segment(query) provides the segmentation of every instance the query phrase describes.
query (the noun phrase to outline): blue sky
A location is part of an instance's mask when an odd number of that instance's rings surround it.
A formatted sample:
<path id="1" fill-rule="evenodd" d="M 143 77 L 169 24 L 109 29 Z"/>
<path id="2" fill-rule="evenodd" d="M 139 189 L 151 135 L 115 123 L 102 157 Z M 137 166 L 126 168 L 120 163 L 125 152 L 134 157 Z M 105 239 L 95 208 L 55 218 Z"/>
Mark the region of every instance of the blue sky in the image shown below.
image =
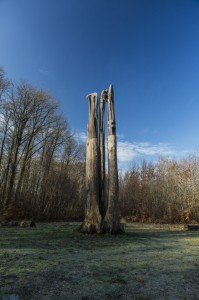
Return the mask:
<path id="1" fill-rule="evenodd" d="M 118 155 L 120 167 L 127 168 L 132 161 L 138 161 L 142 159 L 153 160 L 159 155 L 169 155 L 177 157 L 198 150 L 199 142 L 199 1 L 195 0 L 22 0 L 0 0 L 0 63 L 9 77 L 17 81 L 24 79 L 36 86 L 46 89 L 56 97 L 73 130 L 84 140 L 88 115 L 88 107 L 85 96 L 91 92 L 99 92 L 113 83 L 115 91 L 115 104 L 118 138 Z"/>

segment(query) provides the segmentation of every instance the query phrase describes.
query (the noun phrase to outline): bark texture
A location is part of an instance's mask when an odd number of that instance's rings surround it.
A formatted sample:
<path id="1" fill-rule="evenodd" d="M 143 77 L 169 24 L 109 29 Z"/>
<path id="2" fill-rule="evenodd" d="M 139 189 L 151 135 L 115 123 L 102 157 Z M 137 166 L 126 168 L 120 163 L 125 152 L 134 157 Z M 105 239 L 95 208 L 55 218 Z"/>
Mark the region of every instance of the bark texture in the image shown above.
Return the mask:
<path id="1" fill-rule="evenodd" d="M 99 197 L 99 207 L 102 218 L 104 218 L 106 211 L 106 204 L 107 206 L 106 199 L 106 185 L 105 166 L 105 129 L 104 122 L 105 104 L 106 100 L 107 102 L 108 90 L 103 90 L 101 94 L 100 104 L 100 108 L 99 115 L 100 113 L 99 122 L 99 149 L 100 171 L 100 178 Z"/>
<path id="2" fill-rule="evenodd" d="M 120 223 L 119 210 L 119 187 L 118 178 L 117 155 L 117 151 L 116 128 L 115 116 L 114 105 L 114 96 L 113 85 L 110 85 L 108 93 L 108 206 L 106 214 L 102 224 L 101 233 L 119 233 L 124 231 Z"/>
<path id="3" fill-rule="evenodd" d="M 89 104 L 89 118 L 88 123 L 87 144 L 86 167 L 86 178 L 87 200 L 85 218 L 81 227 L 81 232 L 91 233 L 95 233 L 99 232 L 104 233 L 111 233 L 111 234 L 123 232 L 122 224 L 120 224 L 119 209 L 119 189 L 118 178 L 117 155 L 116 126 L 115 118 L 113 85 L 110 85 L 109 90 L 102 90 L 100 101 L 100 106 L 98 106 L 98 98 L 96 93 L 93 93 L 87 96 Z M 105 162 L 105 130 L 104 121 L 105 103 L 108 102 L 108 201 L 106 201 L 106 185 Z M 99 111 L 99 123 L 98 120 L 98 109 Z M 99 128 L 99 135 L 98 132 L 98 126 Z"/>
<path id="4" fill-rule="evenodd" d="M 100 232 L 102 218 L 99 209 L 99 162 L 98 139 L 98 100 L 97 95 L 98 94 L 94 93 L 87 96 L 89 104 L 89 114 L 87 138 L 87 142 L 86 165 L 86 186 L 87 194 L 86 211 L 85 218 L 81 227 L 81 232 L 92 233 Z"/>

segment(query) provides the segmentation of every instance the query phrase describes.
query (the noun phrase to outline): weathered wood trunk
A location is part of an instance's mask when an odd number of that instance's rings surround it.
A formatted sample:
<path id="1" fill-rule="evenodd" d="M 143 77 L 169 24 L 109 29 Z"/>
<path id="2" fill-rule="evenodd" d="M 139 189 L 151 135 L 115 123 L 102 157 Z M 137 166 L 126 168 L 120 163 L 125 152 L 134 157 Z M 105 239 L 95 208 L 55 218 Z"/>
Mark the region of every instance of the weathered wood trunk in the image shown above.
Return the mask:
<path id="1" fill-rule="evenodd" d="M 109 232 L 110 233 L 118 233 L 123 232 L 123 228 L 120 223 L 119 210 L 119 188 L 118 177 L 117 156 L 117 152 L 116 129 L 115 117 L 114 106 L 114 98 L 113 87 L 114 86 L 110 85 L 108 93 L 108 206 L 106 214 L 102 224 L 101 231 L 103 233 Z"/>
<path id="2" fill-rule="evenodd" d="M 101 224 L 101 215 L 99 209 L 99 161 L 98 138 L 98 102 L 97 95 L 98 94 L 94 93 L 87 96 L 89 104 L 89 116 L 87 138 L 87 142 L 86 165 L 86 183 L 87 197 L 85 218 L 81 227 L 81 232 L 92 233 L 100 232 Z"/>
<path id="3" fill-rule="evenodd" d="M 118 233 L 123 232 L 123 228 L 120 223 L 119 208 L 119 189 L 118 178 L 117 155 L 116 126 L 115 120 L 113 87 L 111 84 L 108 90 L 102 90 L 99 112 L 100 116 L 99 123 L 99 137 L 98 134 L 98 100 L 96 92 L 87 96 L 89 104 L 89 116 L 87 142 L 86 167 L 86 181 L 87 197 L 85 218 L 81 227 L 81 232 L 92 233 L 100 232 L 105 233 Z M 105 102 L 108 101 L 108 198 L 107 211 L 106 206 L 105 164 L 105 137 L 104 120 Z"/>
<path id="4" fill-rule="evenodd" d="M 105 134 L 104 117 L 105 107 L 105 103 L 107 99 L 107 90 L 103 90 L 101 94 L 100 105 L 100 109 L 99 114 L 100 112 L 99 123 L 99 152 L 100 170 L 99 168 L 100 173 L 100 177 L 99 194 L 99 207 L 102 218 L 104 218 L 106 211 L 106 187 L 105 168 Z"/>

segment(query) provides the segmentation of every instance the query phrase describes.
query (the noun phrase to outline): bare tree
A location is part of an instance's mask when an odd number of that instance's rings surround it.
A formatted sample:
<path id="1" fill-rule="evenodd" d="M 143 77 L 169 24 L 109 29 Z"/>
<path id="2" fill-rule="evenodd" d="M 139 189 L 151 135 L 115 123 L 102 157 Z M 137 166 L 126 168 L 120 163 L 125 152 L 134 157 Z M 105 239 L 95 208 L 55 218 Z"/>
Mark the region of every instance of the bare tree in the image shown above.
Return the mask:
<path id="1" fill-rule="evenodd" d="M 99 152 L 100 158 L 99 156 L 100 167 L 99 172 L 100 172 L 99 201 L 99 206 L 100 212 L 103 219 L 105 216 L 107 203 L 106 198 L 106 181 L 105 162 L 105 128 L 104 123 L 105 103 L 106 103 L 108 96 L 108 90 L 103 90 L 101 94 L 100 102 L 99 119 Z"/>
<path id="2" fill-rule="evenodd" d="M 108 206 L 105 217 L 103 221 L 101 230 L 104 234 L 105 232 L 116 233 L 123 232 L 123 229 L 120 223 L 119 208 L 119 190 L 118 175 L 117 156 L 117 152 L 116 129 L 115 115 L 114 104 L 114 96 L 113 85 L 110 85 L 108 93 Z"/>
<path id="3" fill-rule="evenodd" d="M 98 98 L 96 92 L 87 96 L 89 104 L 89 116 L 88 127 L 87 148 L 86 157 L 87 155 L 86 164 L 86 184 L 87 194 L 86 211 L 85 218 L 81 227 L 81 230 L 84 232 L 91 233 L 100 232 L 102 218 L 99 209 L 99 162 L 98 139 Z"/>

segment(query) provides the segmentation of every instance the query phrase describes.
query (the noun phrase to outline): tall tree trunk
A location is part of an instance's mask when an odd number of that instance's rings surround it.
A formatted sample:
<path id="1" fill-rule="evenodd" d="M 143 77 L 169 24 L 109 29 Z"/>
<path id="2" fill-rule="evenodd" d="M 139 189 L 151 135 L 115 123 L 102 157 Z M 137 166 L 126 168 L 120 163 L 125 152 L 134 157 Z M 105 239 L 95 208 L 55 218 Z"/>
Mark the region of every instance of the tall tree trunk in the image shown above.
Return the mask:
<path id="1" fill-rule="evenodd" d="M 100 232 L 101 222 L 101 215 L 99 209 L 99 161 L 98 138 L 98 102 L 97 95 L 98 94 L 94 93 L 87 96 L 89 104 L 89 114 L 87 143 L 86 164 L 86 178 L 87 200 L 86 211 L 85 218 L 81 227 L 81 232 L 92 233 Z"/>
<path id="2" fill-rule="evenodd" d="M 9 192 L 9 188 L 11 172 L 12 172 L 11 168 L 13 164 L 13 151 L 15 143 L 15 139 L 13 136 L 12 141 L 12 143 L 9 152 L 8 159 L 6 169 L 5 169 L 2 181 L 2 196 L 1 196 L 3 200 L 3 205 L 5 211 L 8 207 L 10 203 L 10 199 L 8 194 Z"/>
<path id="3" fill-rule="evenodd" d="M 11 202 L 14 200 L 14 187 L 16 175 L 17 169 L 17 162 L 19 150 L 20 141 L 19 143 L 17 140 L 16 147 L 14 150 L 14 152 L 11 164 L 11 171 L 10 178 L 8 182 L 8 190 L 5 201 L 6 201 L 7 205 L 12 203 Z"/>
<path id="4" fill-rule="evenodd" d="M 104 117 L 105 107 L 105 103 L 107 99 L 107 94 L 108 90 L 103 90 L 101 94 L 100 104 L 100 108 L 99 127 L 100 132 L 99 135 L 99 152 L 100 160 L 99 158 L 100 164 L 100 177 L 99 196 L 99 206 L 100 212 L 103 219 L 105 217 L 106 209 L 106 194 L 105 175 L 105 136 Z"/>
<path id="5" fill-rule="evenodd" d="M 32 137 L 31 137 L 26 146 L 25 153 L 22 162 L 20 170 L 20 172 L 16 188 L 15 197 L 15 202 L 17 202 L 19 197 L 20 192 L 22 188 L 22 184 L 24 179 L 24 175 L 27 168 L 27 166 L 30 162 L 32 156 L 31 149 Z"/>
<path id="6" fill-rule="evenodd" d="M 115 117 L 114 106 L 114 98 L 113 85 L 110 85 L 108 93 L 108 206 L 106 214 L 102 224 L 101 232 L 104 233 L 108 232 L 111 233 L 119 233 L 124 231 L 120 223 L 119 210 L 119 188 L 118 177 L 117 156 L 117 152 L 116 129 Z"/>

